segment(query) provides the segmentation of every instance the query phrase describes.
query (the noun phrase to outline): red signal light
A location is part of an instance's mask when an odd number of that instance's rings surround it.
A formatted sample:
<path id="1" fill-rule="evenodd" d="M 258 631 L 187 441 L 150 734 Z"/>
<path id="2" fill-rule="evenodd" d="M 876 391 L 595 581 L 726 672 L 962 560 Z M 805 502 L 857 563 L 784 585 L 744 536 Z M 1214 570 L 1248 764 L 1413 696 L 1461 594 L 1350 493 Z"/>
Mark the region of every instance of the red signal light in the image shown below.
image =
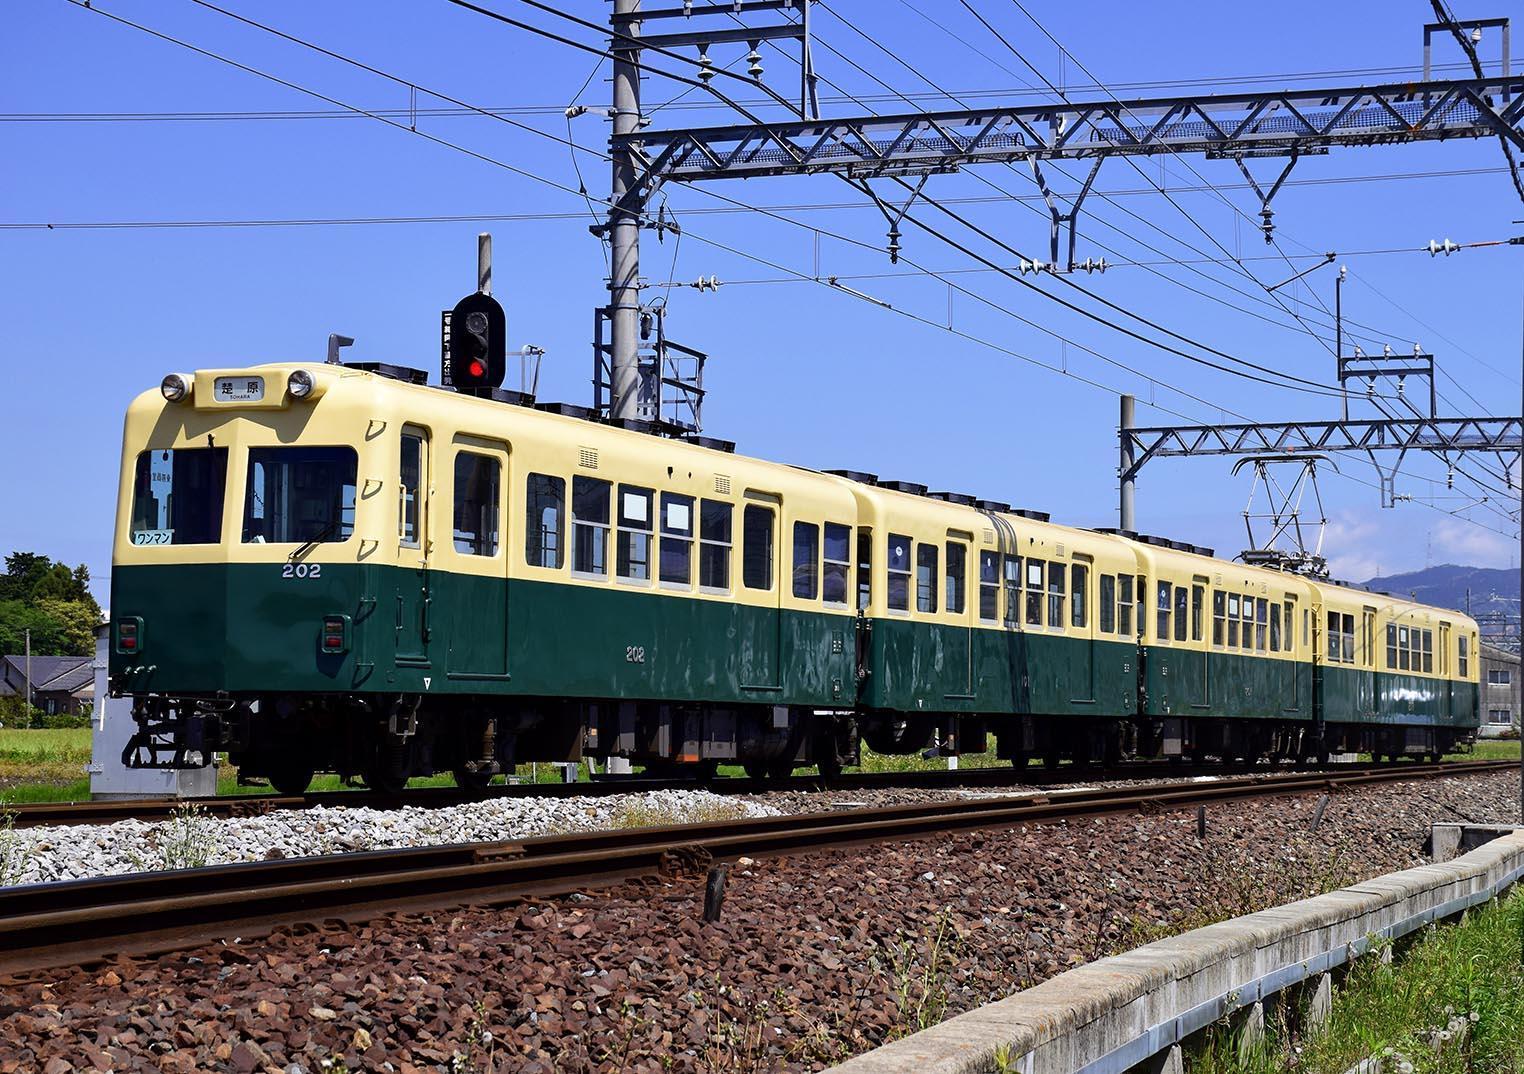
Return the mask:
<path id="1" fill-rule="evenodd" d="M 483 362 L 478 359 L 471 359 L 468 364 L 467 369 L 468 376 L 474 380 L 483 378 L 486 374 L 486 368 Z"/>

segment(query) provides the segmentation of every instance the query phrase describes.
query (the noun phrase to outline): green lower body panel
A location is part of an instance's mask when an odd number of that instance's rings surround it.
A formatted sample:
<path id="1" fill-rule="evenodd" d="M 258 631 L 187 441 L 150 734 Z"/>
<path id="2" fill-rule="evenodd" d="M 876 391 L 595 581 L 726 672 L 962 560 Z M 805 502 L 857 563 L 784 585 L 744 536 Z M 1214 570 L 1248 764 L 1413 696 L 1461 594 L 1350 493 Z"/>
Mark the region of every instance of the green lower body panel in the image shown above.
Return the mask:
<path id="1" fill-rule="evenodd" d="M 1329 723 L 1363 723 L 1392 725 L 1447 727 L 1468 730 L 1478 727 L 1477 688 L 1473 683 L 1426 677 L 1402 672 L 1383 672 L 1357 668 L 1323 666 L 1321 689 L 1324 718 Z"/>
<path id="2" fill-rule="evenodd" d="M 863 689 L 863 705 L 876 709 L 957 713 L 1081 715 L 1116 718 L 1135 712 L 1137 674 L 1135 648 L 1130 644 L 986 627 L 954 627 L 897 618 L 872 619 L 867 663 L 869 674 Z"/>
<path id="3" fill-rule="evenodd" d="M 1312 720 L 1312 666 L 1307 662 L 1269 659 L 1248 654 L 1182 649 L 1155 645 L 1145 651 L 1147 715 L 1159 717 L 1221 717 L 1304 720 Z"/>
<path id="4" fill-rule="evenodd" d="M 589 586 L 497 579 L 384 566 L 323 564 L 317 574 L 285 575 L 286 563 L 117 567 L 112 579 L 113 614 L 142 618 L 142 643 L 138 653 L 112 655 L 112 679 L 125 691 L 175 694 L 364 693 L 460 694 L 851 707 L 855 620 L 848 614 L 802 613 L 685 597 L 622 585 Z M 323 618 L 349 616 L 348 652 L 328 655 L 319 650 Z"/>

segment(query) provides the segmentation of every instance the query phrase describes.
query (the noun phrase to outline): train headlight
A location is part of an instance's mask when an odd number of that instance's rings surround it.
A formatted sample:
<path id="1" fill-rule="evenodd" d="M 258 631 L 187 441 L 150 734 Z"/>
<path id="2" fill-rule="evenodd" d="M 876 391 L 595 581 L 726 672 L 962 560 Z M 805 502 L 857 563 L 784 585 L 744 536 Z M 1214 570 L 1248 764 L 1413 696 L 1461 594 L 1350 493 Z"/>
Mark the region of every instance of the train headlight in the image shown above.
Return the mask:
<path id="1" fill-rule="evenodd" d="M 189 378 L 175 372 L 164 377 L 161 383 L 161 393 L 168 402 L 181 402 L 187 399 L 191 393 L 191 386 Z"/>
<path id="2" fill-rule="evenodd" d="M 309 397 L 313 392 L 316 383 L 311 373 L 301 368 L 292 372 L 288 379 L 288 390 L 291 396 L 296 399 L 303 399 Z"/>

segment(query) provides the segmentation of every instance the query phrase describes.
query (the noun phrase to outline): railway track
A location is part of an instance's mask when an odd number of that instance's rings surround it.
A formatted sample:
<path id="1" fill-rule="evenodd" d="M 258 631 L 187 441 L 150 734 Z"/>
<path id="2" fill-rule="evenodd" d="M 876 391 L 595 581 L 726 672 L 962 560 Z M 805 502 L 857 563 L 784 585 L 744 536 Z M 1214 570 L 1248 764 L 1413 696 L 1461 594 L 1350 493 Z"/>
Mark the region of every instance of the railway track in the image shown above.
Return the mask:
<path id="1" fill-rule="evenodd" d="M 17 804 L 8 808 L 16 828 L 109 823 L 129 819 L 161 821 L 189 803 L 216 817 L 245 817 L 314 806 L 392 808 L 403 806 L 441 808 L 489 798 L 554 797 L 593 797 L 661 790 L 702 788 L 721 794 L 752 794 L 770 791 L 935 789 L 988 789 L 1126 780 L 1168 780 L 1220 776 L 1334 773 L 1352 768 L 1349 764 L 1282 766 L 1184 765 L 1167 762 L 1132 762 L 1110 766 L 1063 765 L 1058 768 L 996 766 L 970 769 L 841 774 L 827 782 L 815 775 L 802 775 L 766 782 L 743 777 L 724 777 L 706 782 L 681 777 L 601 776 L 587 782 L 493 785 L 483 792 L 466 792 L 453 787 L 414 788 L 393 796 L 362 789 L 316 792 L 298 796 L 250 794 L 187 799 L 170 798 Z M 1357 765 L 1360 771 L 1415 771 L 1418 766 L 1413 762 Z"/>
<path id="2" fill-rule="evenodd" d="M 520 841 L 454 845 L 231 865 L 179 872 L 138 874 L 0 889 L 0 973 L 8 974 L 123 955 L 141 955 L 234 938 L 257 937 L 278 927 L 336 919 L 361 921 L 394 912 L 504 903 L 525 897 L 553 895 L 640 877 L 702 871 L 711 860 L 772 856 L 1024 823 L 1143 811 L 1165 811 L 1395 781 L 1490 772 L 1514 766 L 1507 761 L 1395 766 L 1275 776 L 1261 775 L 1136 787 L 1086 788 L 1017 797 L 989 797 L 713 823 L 544 837 Z"/>

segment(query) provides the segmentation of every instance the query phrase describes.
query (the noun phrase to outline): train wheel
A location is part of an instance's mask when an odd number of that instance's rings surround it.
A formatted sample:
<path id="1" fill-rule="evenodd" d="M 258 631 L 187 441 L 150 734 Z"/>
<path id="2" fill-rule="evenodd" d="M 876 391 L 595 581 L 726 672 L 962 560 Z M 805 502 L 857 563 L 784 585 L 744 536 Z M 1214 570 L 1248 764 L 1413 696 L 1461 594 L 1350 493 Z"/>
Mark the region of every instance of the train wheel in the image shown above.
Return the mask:
<path id="1" fill-rule="evenodd" d="M 491 782 L 492 774 L 467 768 L 464 764 L 458 764 L 452 770 L 452 775 L 459 789 L 474 794 L 478 794 L 484 792 Z"/>
<path id="2" fill-rule="evenodd" d="M 315 774 L 315 770 L 312 764 L 289 759 L 281 762 L 268 774 L 267 779 L 278 794 L 288 797 L 297 797 L 305 794 Z"/>
<path id="3" fill-rule="evenodd" d="M 823 759 L 817 762 L 816 766 L 823 781 L 829 783 L 841 775 L 843 765 L 833 757 L 829 759 Z"/>
<path id="4" fill-rule="evenodd" d="M 749 778 L 758 781 L 766 781 L 769 776 L 769 770 L 768 766 L 765 762 L 755 761 L 748 761 L 743 764 L 744 771 Z"/>
<path id="5" fill-rule="evenodd" d="M 374 753 L 368 760 L 362 774 L 365 783 L 372 790 L 384 795 L 393 796 L 402 794 L 409 777 L 408 769 L 409 751 L 406 743 L 389 745 L 384 743 L 378 743 Z"/>
<path id="6" fill-rule="evenodd" d="M 767 767 L 767 777 L 775 781 L 783 781 L 789 779 L 792 775 L 794 767 L 793 760 L 774 762 Z"/>

